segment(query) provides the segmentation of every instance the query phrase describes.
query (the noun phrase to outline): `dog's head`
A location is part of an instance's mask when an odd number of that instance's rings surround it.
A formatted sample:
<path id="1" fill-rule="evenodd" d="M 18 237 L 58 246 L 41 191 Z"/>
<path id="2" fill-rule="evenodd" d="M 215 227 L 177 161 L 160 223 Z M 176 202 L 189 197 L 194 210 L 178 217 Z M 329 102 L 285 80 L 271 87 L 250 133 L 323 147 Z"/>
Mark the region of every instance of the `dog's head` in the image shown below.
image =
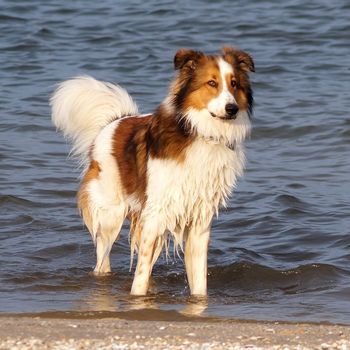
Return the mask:
<path id="1" fill-rule="evenodd" d="M 175 69 L 179 71 L 174 93 L 176 106 L 183 111 L 192 108 L 201 111 L 206 110 L 211 117 L 216 118 L 220 118 L 226 120 L 235 119 L 239 111 L 246 111 L 251 112 L 253 102 L 248 73 L 254 71 L 254 61 L 248 53 L 232 48 L 227 47 L 223 49 L 223 54 L 218 56 L 209 56 L 197 51 L 182 49 L 177 52 L 174 59 L 174 63 Z"/>
<path id="2" fill-rule="evenodd" d="M 204 128 L 214 130 L 205 132 L 205 136 L 215 137 L 217 135 L 209 135 L 217 129 L 223 130 L 223 123 L 227 127 L 232 124 L 239 124 L 239 120 L 245 117 L 249 117 L 252 111 L 253 103 L 252 91 L 249 78 L 249 73 L 254 71 L 254 63 L 252 57 L 246 52 L 230 47 L 225 47 L 221 55 L 206 55 L 199 51 L 184 49 L 180 49 L 176 54 L 174 58 L 174 65 L 178 74 L 171 88 L 172 103 L 178 114 L 183 115 L 193 128 L 200 130 Z"/>

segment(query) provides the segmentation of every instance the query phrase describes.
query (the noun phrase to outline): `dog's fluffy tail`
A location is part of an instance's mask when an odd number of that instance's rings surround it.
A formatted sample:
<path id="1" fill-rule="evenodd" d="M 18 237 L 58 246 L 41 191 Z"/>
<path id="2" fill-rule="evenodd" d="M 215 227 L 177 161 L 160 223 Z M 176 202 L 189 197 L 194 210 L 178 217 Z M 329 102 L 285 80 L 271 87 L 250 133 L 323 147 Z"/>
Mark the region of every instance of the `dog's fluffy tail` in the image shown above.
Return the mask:
<path id="1" fill-rule="evenodd" d="M 129 115 L 138 115 L 138 110 L 130 95 L 120 86 L 105 82 L 98 81 L 91 77 L 84 76 L 74 78 L 61 83 L 57 88 L 50 100 L 50 104 L 52 108 L 52 120 L 54 124 L 72 144 L 71 154 L 79 158 L 81 165 L 86 165 L 90 148 L 99 132 L 102 128 L 114 120 Z"/>

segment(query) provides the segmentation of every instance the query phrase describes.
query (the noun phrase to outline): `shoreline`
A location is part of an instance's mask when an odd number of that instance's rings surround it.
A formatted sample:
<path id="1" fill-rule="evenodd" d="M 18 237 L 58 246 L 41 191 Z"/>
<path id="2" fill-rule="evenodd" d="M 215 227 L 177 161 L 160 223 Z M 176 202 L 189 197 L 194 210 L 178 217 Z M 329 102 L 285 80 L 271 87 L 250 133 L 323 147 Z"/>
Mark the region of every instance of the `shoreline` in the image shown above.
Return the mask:
<path id="1" fill-rule="evenodd" d="M 98 349 L 201 349 L 205 350 L 214 349 L 333 349 L 350 350 L 350 326 L 326 324 L 275 322 L 231 320 L 187 320 L 177 321 L 135 320 L 116 318 L 77 318 L 71 317 L 59 318 L 38 316 L 8 315 L 0 315 L 0 349 Z"/>

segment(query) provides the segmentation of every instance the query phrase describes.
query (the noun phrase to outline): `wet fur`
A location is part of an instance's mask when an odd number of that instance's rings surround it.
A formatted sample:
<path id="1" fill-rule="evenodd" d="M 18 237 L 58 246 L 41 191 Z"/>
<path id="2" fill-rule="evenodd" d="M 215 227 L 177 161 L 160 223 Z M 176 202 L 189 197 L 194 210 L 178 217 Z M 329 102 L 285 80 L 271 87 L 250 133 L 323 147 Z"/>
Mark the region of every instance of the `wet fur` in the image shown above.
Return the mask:
<path id="1" fill-rule="evenodd" d="M 73 149 L 85 167 L 78 195 L 78 206 L 96 247 L 97 262 L 93 273 L 99 275 L 111 272 L 109 255 L 114 242 L 118 237 L 125 218 L 130 220 L 131 255 L 138 251 L 138 260 L 131 294 L 142 295 L 147 293 L 151 270 L 166 242 L 166 235 L 170 233 L 176 245 L 181 247 L 185 240 L 185 261 L 188 280 L 192 294 L 204 295 L 207 291 L 207 255 L 212 217 L 217 213 L 220 206 L 224 205 L 236 184 L 237 178 L 243 174 L 245 160 L 243 142 L 250 131 L 250 115 L 252 111 L 253 100 L 248 73 L 255 70 L 253 60 L 247 53 L 233 48 L 225 48 L 220 56 L 210 56 L 198 51 L 183 49 L 178 51 L 174 59 L 174 65 L 178 73 L 170 87 L 168 95 L 152 115 L 139 116 L 136 107 L 131 98 L 122 87 L 97 81 L 88 77 L 80 77 L 61 83 L 51 100 L 54 124 L 73 142 Z M 225 109 L 229 103 L 238 105 L 239 110 L 234 119 L 228 119 Z"/>

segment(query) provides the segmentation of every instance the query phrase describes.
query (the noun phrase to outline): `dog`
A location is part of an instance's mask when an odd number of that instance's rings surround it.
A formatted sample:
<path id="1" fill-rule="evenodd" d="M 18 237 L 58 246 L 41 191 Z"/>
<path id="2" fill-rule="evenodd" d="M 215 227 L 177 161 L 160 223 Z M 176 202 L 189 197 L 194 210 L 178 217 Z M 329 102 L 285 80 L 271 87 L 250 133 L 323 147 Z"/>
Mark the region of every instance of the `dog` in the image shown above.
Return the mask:
<path id="1" fill-rule="evenodd" d="M 146 295 L 153 266 L 167 242 L 168 233 L 173 238 L 175 247 L 182 247 L 185 242 L 184 256 L 187 278 L 192 295 L 207 295 L 207 256 L 212 218 L 218 214 L 219 207 L 224 206 L 236 184 L 237 178 L 243 175 L 245 159 L 243 141 L 250 134 L 253 97 L 249 74 L 254 71 L 254 61 L 248 53 L 232 47 L 225 47 L 219 55 L 207 55 L 200 51 L 181 49 L 174 56 L 174 66 L 177 74 L 170 86 L 168 95 L 153 114 L 140 115 L 137 107 L 128 93 L 120 86 L 98 81 L 91 77 L 77 77 L 61 83 L 51 97 L 52 116 L 53 124 L 72 142 L 72 154 L 78 157 L 84 168 L 77 199 L 80 212 L 96 247 L 96 264 L 93 273 L 99 275 L 110 274 L 110 254 L 112 246 L 118 237 L 125 218 L 130 219 L 130 234 L 131 258 L 137 252 L 137 265 L 131 289 L 131 295 Z"/>

